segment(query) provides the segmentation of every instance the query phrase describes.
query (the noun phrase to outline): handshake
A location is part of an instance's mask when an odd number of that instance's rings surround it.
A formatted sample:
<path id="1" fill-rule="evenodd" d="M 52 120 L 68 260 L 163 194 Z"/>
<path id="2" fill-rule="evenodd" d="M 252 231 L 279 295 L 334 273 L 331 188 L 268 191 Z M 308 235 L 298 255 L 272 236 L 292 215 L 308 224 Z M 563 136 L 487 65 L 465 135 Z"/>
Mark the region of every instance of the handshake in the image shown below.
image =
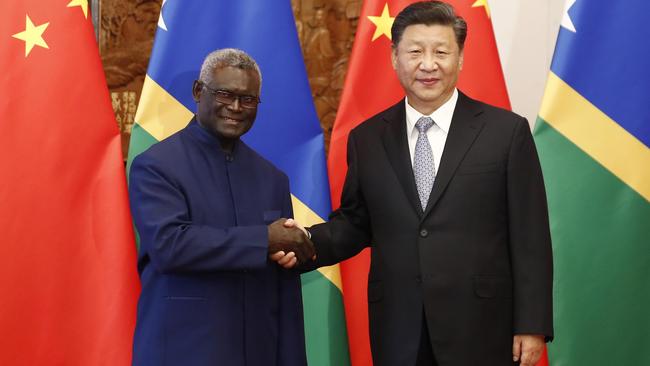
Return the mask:
<path id="1" fill-rule="evenodd" d="M 287 269 L 292 268 L 297 264 L 304 264 L 316 259 L 316 254 L 314 246 L 312 242 L 308 237 L 307 231 L 294 220 L 281 218 L 277 220 L 268 226 L 268 248 L 269 258 L 283 267 Z"/>

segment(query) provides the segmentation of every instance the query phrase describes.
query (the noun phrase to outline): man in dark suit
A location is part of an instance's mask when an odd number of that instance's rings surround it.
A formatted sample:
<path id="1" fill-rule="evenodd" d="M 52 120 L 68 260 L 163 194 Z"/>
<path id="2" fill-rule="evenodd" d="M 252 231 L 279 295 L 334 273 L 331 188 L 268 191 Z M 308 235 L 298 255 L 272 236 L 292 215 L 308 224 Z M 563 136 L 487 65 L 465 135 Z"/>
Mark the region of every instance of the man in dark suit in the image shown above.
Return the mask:
<path id="1" fill-rule="evenodd" d="M 467 31 L 466 22 L 447 4 L 435 0 L 411 4 L 397 16 L 392 27 L 392 62 L 407 98 L 364 122 L 350 133 L 348 143 L 348 169 L 339 209 L 332 214 L 329 222 L 308 228 L 318 256 L 316 265 L 328 265 L 353 256 L 366 246 L 372 247 L 368 289 L 368 298 L 371 345 L 375 366 L 418 365 L 500 366 L 516 363 L 533 366 L 540 357 L 546 340 L 552 339 L 552 259 L 545 189 L 538 159 L 527 121 L 518 115 L 471 99 L 455 88 L 463 62 L 463 47 Z"/>
<path id="2" fill-rule="evenodd" d="M 260 70 L 254 60 L 241 50 L 226 49 L 213 52 L 204 60 L 199 79 L 193 84 L 193 96 L 198 106 L 196 115 L 186 128 L 150 148 L 135 159 L 131 168 L 129 190 L 134 221 L 140 237 L 138 265 L 142 286 L 134 338 L 133 365 L 160 365 L 207 366 L 211 365 L 306 366 L 300 279 L 296 272 L 282 269 L 266 257 L 291 251 L 287 265 L 313 257 L 313 246 L 299 229 L 283 228 L 281 217 L 292 217 L 288 177 L 241 141 L 240 137 L 251 128 L 256 116 L 261 86 Z"/>

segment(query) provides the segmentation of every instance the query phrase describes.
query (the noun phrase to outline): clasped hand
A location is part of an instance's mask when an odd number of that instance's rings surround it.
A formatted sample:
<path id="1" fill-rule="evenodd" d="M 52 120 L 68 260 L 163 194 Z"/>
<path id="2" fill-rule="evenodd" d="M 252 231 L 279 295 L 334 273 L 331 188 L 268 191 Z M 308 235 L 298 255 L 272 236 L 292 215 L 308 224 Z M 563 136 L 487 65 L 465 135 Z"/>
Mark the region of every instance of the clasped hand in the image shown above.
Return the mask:
<path id="1" fill-rule="evenodd" d="M 282 218 L 277 220 L 268 226 L 268 230 L 269 244 L 268 248 L 269 258 L 285 268 L 291 268 L 297 264 L 303 264 L 316 258 L 314 245 L 307 236 L 305 230 L 292 219 L 286 219 Z"/>

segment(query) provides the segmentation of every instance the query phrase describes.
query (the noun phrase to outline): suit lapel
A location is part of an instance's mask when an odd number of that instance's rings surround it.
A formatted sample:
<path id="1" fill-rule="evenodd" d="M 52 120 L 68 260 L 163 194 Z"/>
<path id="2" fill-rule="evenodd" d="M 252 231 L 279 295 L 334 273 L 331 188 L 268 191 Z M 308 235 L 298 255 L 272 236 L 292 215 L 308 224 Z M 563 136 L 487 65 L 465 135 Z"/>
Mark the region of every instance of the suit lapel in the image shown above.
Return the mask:
<path id="1" fill-rule="evenodd" d="M 423 217 L 427 216 L 440 198 L 455 173 L 458 166 L 483 127 L 484 123 L 478 116 L 483 112 L 480 105 L 459 92 L 459 97 L 455 108 L 440 164 L 429 200 L 425 211 Z"/>
<path id="2" fill-rule="evenodd" d="M 387 128 L 383 130 L 382 138 L 383 144 L 391 165 L 409 201 L 418 214 L 422 215 L 423 211 L 417 194 L 417 190 L 411 162 L 406 130 L 406 116 L 404 100 L 401 101 L 386 111 L 383 116 L 384 119 L 387 123 Z"/>

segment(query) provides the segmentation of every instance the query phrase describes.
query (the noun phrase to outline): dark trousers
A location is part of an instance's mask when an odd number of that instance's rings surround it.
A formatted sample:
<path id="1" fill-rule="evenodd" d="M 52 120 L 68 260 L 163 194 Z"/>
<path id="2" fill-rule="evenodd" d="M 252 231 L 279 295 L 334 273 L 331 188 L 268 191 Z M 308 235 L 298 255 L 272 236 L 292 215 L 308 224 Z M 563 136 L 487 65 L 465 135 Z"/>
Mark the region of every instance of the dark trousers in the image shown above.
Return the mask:
<path id="1" fill-rule="evenodd" d="M 434 356 L 430 338 L 428 328 L 426 324 L 426 316 L 423 311 L 422 322 L 422 326 L 419 349 L 416 364 L 415 366 L 437 366 L 436 360 Z"/>

